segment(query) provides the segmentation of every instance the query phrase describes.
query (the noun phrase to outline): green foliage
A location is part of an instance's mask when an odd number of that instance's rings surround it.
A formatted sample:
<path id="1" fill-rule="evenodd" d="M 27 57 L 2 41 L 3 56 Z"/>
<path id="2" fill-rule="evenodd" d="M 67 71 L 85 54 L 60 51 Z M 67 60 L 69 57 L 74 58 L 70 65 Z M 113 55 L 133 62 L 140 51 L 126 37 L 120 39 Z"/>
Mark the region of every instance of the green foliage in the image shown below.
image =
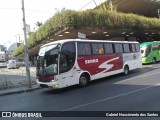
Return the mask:
<path id="1" fill-rule="evenodd" d="M 28 41 L 28 48 L 32 48 L 33 47 L 38 43 L 43 40 L 44 40 L 49 36 L 65 28 L 75 28 L 86 27 L 97 28 L 116 29 L 123 29 L 142 30 L 159 30 L 160 28 L 160 20 L 156 18 L 148 18 L 146 17 L 133 14 L 127 14 L 119 12 L 113 11 L 105 11 L 102 9 L 95 9 L 93 10 L 80 11 L 66 10 L 60 12 L 62 13 L 57 13 L 44 24 L 41 26 L 40 26 L 38 30 L 30 35 L 27 41 Z M 13 53 L 14 57 L 23 53 L 24 46 L 22 45 L 16 49 Z"/>
<path id="2" fill-rule="evenodd" d="M 17 56 L 18 55 L 23 54 L 24 49 L 24 45 L 22 43 L 14 52 L 13 50 L 13 54 L 12 52 L 13 56 Z"/>

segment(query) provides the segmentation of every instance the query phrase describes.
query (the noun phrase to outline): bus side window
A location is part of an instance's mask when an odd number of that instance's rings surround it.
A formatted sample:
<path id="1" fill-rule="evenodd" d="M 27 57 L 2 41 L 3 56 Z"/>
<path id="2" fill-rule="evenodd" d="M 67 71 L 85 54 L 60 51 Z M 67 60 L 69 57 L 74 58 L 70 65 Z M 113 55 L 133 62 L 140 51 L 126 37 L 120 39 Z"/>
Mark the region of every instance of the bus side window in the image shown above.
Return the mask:
<path id="1" fill-rule="evenodd" d="M 158 44 L 158 50 L 160 50 L 160 44 Z"/>
<path id="2" fill-rule="evenodd" d="M 60 59 L 61 57 L 60 62 L 60 66 L 65 67 L 67 67 L 67 59 L 65 54 L 61 54 Z"/>
<path id="3" fill-rule="evenodd" d="M 78 56 L 80 56 L 83 55 L 81 56 L 85 55 L 85 47 L 84 43 L 78 43 L 77 46 L 78 52 Z"/>
<path id="4" fill-rule="evenodd" d="M 135 44 L 136 52 L 139 52 L 140 50 L 140 45 L 137 43 Z"/>
<path id="5" fill-rule="evenodd" d="M 125 43 L 124 45 L 123 43 L 123 48 L 125 53 L 129 53 L 130 52 L 129 45 L 130 44 Z"/>
<path id="6" fill-rule="evenodd" d="M 91 55 L 91 48 L 89 43 L 85 43 L 85 54 L 87 55 Z"/>
<path id="7" fill-rule="evenodd" d="M 134 44 L 130 44 L 130 50 L 131 52 L 135 52 L 136 51 L 135 46 Z"/>
<path id="8" fill-rule="evenodd" d="M 91 55 L 91 48 L 89 43 L 79 43 L 77 44 L 78 50 L 78 55 L 80 56 L 87 55 Z"/>
<path id="9" fill-rule="evenodd" d="M 114 53 L 113 46 L 111 43 L 105 43 L 104 46 L 106 55 L 107 54 L 109 54 Z"/>
<path id="10" fill-rule="evenodd" d="M 155 45 L 153 45 L 152 48 L 153 52 L 155 50 L 157 50 L 159 49 L 159 45 L 157 44 Z"/>
<path id="11" fill-rule="evenodd" d="M 150 44 L 148 47 L 147 45 L 146 52 L 146 56 L 148 56 L 151 52 L 151 50 L 152 46 Z"/>
<path id="12" fill-rule="evenodd" d="M 93 54 L 98 54 L 96 55 L 100 54 L 104 54 L 104 50 L 103 45 L 102 43 L 92 43 L 92 48 Z"/>
<path id="13" fill-rule="evenodd" d="M 114 44 L 115 52 L 116 53 L 123 53 L 123 49 L 122 44 L 118 43 L 117 43 Z"/>

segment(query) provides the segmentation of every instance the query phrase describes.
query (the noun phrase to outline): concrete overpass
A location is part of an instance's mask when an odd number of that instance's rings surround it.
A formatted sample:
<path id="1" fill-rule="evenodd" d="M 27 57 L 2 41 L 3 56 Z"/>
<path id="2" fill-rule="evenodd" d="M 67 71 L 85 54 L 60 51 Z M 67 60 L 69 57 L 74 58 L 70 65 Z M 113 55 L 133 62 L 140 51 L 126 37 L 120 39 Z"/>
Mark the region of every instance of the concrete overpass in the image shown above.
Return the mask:
<path id="1" fill-rule="evenodd" d="M 117 6 L 117 10 L 125 13 L 131 13 L 143 15 L 149 17 L 158 17 L 158 9 L 160 9 L 160 0 L 111 0 L 113 5 L 116 5 Z"/>

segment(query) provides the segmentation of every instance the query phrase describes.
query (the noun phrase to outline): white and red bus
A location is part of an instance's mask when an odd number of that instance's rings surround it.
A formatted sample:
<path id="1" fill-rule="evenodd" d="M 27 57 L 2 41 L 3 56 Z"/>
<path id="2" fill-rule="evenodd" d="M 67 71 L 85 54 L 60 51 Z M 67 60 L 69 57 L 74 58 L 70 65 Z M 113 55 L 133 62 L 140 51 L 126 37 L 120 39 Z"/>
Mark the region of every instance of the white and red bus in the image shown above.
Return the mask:
<path id="1" fill-rule="evenodd" d="M 133 69 L 141 68 L 142 65 L 141 60 L 140 46 L 138 42 L 124 41 L 111 41 L 97 40 L 71 39 L 67 39 L 65 40 L 61 40 L 53 42 L 43 45 L 40 49 L 38 54 L 39 54 L 37 61 L 37 82 L 41 87 L 62 88 L 77 84 L 81 86 L 85 86 L 88 82 L 101 78 L 120 73 L 128 74 L 130 70 L 135 70 Z"/>

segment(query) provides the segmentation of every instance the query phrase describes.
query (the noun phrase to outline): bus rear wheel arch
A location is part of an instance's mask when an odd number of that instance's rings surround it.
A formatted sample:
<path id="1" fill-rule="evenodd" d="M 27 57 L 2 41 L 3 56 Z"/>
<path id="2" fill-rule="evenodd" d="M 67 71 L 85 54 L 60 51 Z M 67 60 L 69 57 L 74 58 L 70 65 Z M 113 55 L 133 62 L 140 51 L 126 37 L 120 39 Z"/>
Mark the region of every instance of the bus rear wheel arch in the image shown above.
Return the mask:
<path id="1" fill-rule="evenodd" d="M 124 69 L 123 71 L 124 75 L 128 75 L 129 71 L 129 67 L 130 66 L 126 65 L 125 64 Z"/>
<path id="2" fill-rule="evenodd" d="M 86 86 L 89 82 L 90 81 L 90 77 L 88 73 L 84 73 L 80 75 L 82 76 L 79 77 L 79 86 L 82 87 Z"/>

